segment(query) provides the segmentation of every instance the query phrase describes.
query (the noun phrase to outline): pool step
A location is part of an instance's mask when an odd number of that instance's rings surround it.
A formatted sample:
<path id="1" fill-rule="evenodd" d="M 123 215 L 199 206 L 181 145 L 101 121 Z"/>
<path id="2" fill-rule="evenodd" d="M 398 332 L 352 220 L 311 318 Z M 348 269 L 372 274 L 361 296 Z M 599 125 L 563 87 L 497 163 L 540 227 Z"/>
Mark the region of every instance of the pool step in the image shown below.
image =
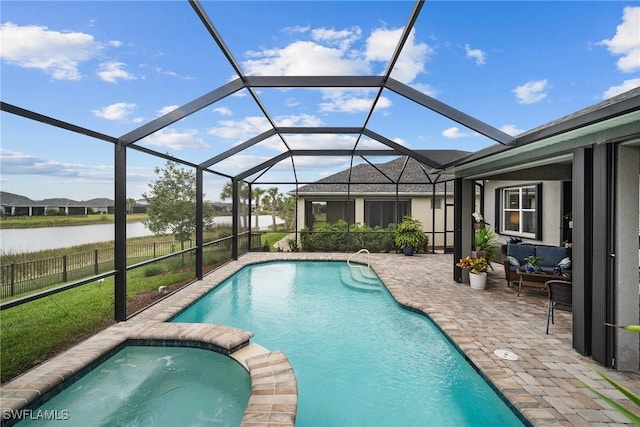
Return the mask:
<path id="1" fill-rule="evenodd" d="M 255 343 L 251 343 L 246 346 L 240 349 L 235 352 L 229 355 L 240 363 L 247 369 L 246 359 L 266 353 L 270 353 L 271 351 Z"/>
<path id="2" fill-rule="evenodd" d="M 382 286 L 376 275 L 365 266 L 352 265 L 349 269 L 343 269 L 341 273 L 341 278 L 344 285 L 350 288 L 363 291 L 370 291 L 377 292 L 382 291 Z"/>

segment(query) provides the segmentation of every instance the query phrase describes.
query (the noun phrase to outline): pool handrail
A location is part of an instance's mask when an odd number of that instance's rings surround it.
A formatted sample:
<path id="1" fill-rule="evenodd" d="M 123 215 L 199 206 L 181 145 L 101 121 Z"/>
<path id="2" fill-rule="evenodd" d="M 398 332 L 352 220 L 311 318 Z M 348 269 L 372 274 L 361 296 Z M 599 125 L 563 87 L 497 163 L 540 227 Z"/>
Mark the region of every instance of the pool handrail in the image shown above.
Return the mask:
<path id="1" fill-rule="evenodd" d="M 370 252 L 366 248 L 362 248 L 364 249 L 361 249 L 355 253 L 349 256 L 347 260 L 347 263 L 349 267 L 353 267 L 350 262 L 352 258 L 361 253 L 366 253 L 367 255 L 367 267 L 369 271 L 370 269 L 370 259 L 369 261 L 370 256 Z"/>

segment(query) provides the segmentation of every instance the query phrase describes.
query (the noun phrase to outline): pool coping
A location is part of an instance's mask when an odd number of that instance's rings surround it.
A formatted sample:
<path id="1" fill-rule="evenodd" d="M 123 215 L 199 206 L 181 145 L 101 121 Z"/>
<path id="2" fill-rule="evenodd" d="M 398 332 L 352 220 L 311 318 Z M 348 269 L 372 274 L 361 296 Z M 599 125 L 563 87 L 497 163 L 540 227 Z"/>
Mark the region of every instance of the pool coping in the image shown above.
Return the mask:
<path id="1" fill-rule="evenodd" d="M 147 345 L 193 347 L 206 349 L 232 357 L 248 370 L 251 380 L 251 392 L 241 425 L 254 426 L 255 422 L 264 420 L 285 425 L 294 425 L 297 403 L 297 386 L 293 370 L 285 355 L 280 351 L 268 351 L 260 346 L 256 351 L 243 354 L 242 350 L 249 346 L 254 333 L 240 329 L 221 325 L 160 322 L 139 319 L 115 324 L 0 387 L 0 396 L 3 425 L 12 425 L 22 417 L 31 416 L 27 410 L 32 405 L 39 405 L 54 395 L 67 384 L 76 380 L 98 364 L 126 345 Z"/>
<path id="2" fill-rule="evenodd" d="M 554 326 L 555 336 L 533 331 L 524 316 L 534 316 L 543 324 L 544 304 L 526 297 L 517 298 L 508 291 L 503 283 L 488 285 L 487 291 L 473 291 L 466 285 L 451 280 L 452 255 L 426 254 L 410 257 L 394 254 L 371 254 L 371 266 L 398 304 L 424 314 L 434 322 L 495 389 L 532 425 L 626 425 L 630 422 L 595 397 L 585 384 L 621 400 L 614 389 L 598 376 L 596 369 L 604 371 L 615 379 L 629 382 L 636 393 L 640 382 L 637 376 L 604 369 L 571 348 L 569 332 L 559 324 Z M 165 327 L 172 328 L 170 319 L 246 265 L 283 260 L 346 261 L 350 253 L 256 253 L 248 254 L 213 271 L 202 280 L 193 283 L 139 313 L 127 321 L 112 326 L 1 387 L 0 394 L 2 409 L 23 407 L 56 382 L 60 382 L 83 363 L 88 364 L 132 336 L 155 338 Z M 242 426 L 294 425 L 297 409 L 297 389 L 294 372 L 284 353 L 277 350 L 246 360 L 252 380 L 252 392 Z M 520 361 L 502 360 L 492 352 L 495 346 L 514 349 L 521 355 Z M 193 339 L 198 334 L 184 331 L 180 340 Z M 469 321 L 476 318 L 485 321 L 484 325 L 477 326 Z M 194 324 L 181 324 L 188 328 L 199 328 Z M 228 339 L 227 346 L 236 341 Z"/>

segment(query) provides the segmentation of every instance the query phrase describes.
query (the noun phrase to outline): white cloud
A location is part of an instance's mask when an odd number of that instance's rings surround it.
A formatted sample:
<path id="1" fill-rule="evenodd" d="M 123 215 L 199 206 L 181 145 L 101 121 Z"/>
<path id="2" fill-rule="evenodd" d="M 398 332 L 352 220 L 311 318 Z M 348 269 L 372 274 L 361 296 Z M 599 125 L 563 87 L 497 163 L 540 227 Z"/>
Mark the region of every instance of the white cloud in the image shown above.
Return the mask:
<path id="1" fill-rule="evenodd" d="M 368 61 L 387 61 L 390 59 L 390 55 L 394 52 L 403 30 L 402 28 L 390 30 L 383 28 L 379 28 L 372 31 L 370 36 L 366 39 L 365 56 Z"/>
<path id="2" fill-rule="evenodd" d="M 223 120 L 218 122 L 218 126 L 209 129 L 207 133 L 223 139 L 238 141 L 244 141 L 253 137 L 271 128 L 269 121 L 265 117 L 259 116 L 250 116 L 240 120 Z"/>
<path id="3" fill-rule="evenodd" d="M 374 99 L 372 95 L 368 95 L 373 91 L 369 89 L 357 90 L 328 89 L 323 91 L 323 101 L 319 105 L 320 112 L 342 112 L 351 113 L 366 112 L 370 110 Z M 376 105 L 376 109 L 382 109 L 391 107 L 391 101 L 385 97 L 380 97 Z"/>
<path id="4" fill-rule="evenodd" d="M 511 124 L 506 124 L 500 128 L 500 130 L 512 136 L 515 136 L 520 134 L 524 132 L 525 131 L 516 127 L 518 126 Z"/>
<path id="5" fill-rule="evenodd" d="M 447 129 L 442 132 L 442 135 L 447 138 L 454 139 L 462 138 L 471 136 L 470 134 L 462 132 L 459 128 L 454 126 Z"/>
<path id="6" fill-rule="evenodd" d="M 300 101 L 294 98 L 287 98 L 285 101 L 285 105 L 288 107 L 296 107 L 300 105 Z"/>
<path id="7" fill-rule="evenodd" d="M 50 30 L 46 27 L 33 25 L 25 26 L 19 26 L 9 21 L 0 26 L 0 57 L 9 63 L 24 68 L 40 69 L 55 79 L 62 80 L 80 80 L 82 75 L 79 69 L 80 64 L 98 56 L 101 47 L 91 35 L 78 32 L 62 32 Z"/>
<path id="8" fill-rule="evenodd" d="M 603 99 L 604 100 L 628 91 L 637 87 L 640 87 L 640 78 L 636 78 L 634 79 L 630 79 L 626 80 L 620 85 L 611 87 L 603 93 Z"/>
<path id="9" fill-rule="evenodd" d="M 121 102 L 119 103 L 115 103 L 105 107 L 99 110 L 92 110 L 95 116 L 101 118 L 109 120 L 121 120 L 125 119 L 132 114 L 132 113 L 137 107 L 135 103 L 127 103 Z"/>
<path id="10" fill-rule="evenodd" d="M 415 30 L 412 29 L 407 39 L 400 55 L 396 63 L 392 72 L 392 76 L 396 79 L 407 84 L 411 83 L 419 74 L 424 72 L 424 65 L 433 51 L 431 47 L 424 43 L 417 43 L 415 39 Z M 389 33 L 389 37 L 396 37 L 396 43 L 400 36 L 402 29 L 398 29 L 393 36 Z"/>
<path id="11" fill-rule="evenodd" d="M 283 48 L 266 49 L 261 51 L 248 52 L 247 56 L 251 58 L 243 63 L 243 67 L 248 75 L 282 75 L 286 76 L 297 75 L 366 75 L 370 74 L 369 64 L 361 56 L 352 57 L 341 47 L 339 48 L 324 46 L 313 41 L 296 41 Z"/>
<path id="12" fill-rule="evenodd" d="M 375 29 L 365 41 L 362 50 L 355 44 L 362 36 L 360 27 L 339 30 L 323 28 L 310 29 L 305 27 L 298 30 L 297 34 L 309 34 L 312 40 L 298 40 L 284 47 L 245 52 L 247 59 L 243 64 L 246 74 L 254 75 L 370 75 L 375 62 L 388 61 L 404 29 L 389 29 L 381 28 Z M 406 43 L 394 70 L 396 77 L 405 82 L 412 81 L 417 74 L 424 71 L 423 64 L 433 49 L 423 43 L 415 43 L 415 31 L 412 31 Z"/>
<path id="13" fill-rule="evenodd" d="M 475 59 L 476 65 L 480 65 L 485 64 L 486 59 L 485 52 L 479 49 L 471 49 L 469 45 L 465 45 L 465 49 L 467 57 L 470 58 Z"/>
<path id="14" fill-rule="evenodd" d="M 112 83 L 117 83 L 117 79 L 128 80 L 134 80 L 137 78 L 131 74 L 123 69 L 127 65 L 121 62 L 112 61 L 108 62 L 104 62 L 99 65 L 99 70 L 96 74 L 103 80 Z"/>
<path id="15" fill-rule="evenodd" d="M 211 147 L 203 141 L 196 130 L 190 130 L 180 131 L 163 129 L 147 137 L 143 140 L 146 144 L 178 150 L 179 151 L 187 149 L 208 149 Z"/>
<path id="16" fill-rule="evenodd" d="M 274 118 L 275 123 L 279 126 L 284 127 L 318 127 L 324 125 L 321 119 L 315 116 L 307 114 L 301 114 L 299 115 L 290 115 L 278 116 Z"/>
<path id="17" fill-rule="evenodd" d="M 177 105 L 169 105 L 163 107 L 157 111 L 157 116 L 155 117 L 160 117 L 165 115 L 175 110 L 180 107 Z"/>
<path id="18" fill-rule="evenodd" d="M 58 162 L 53 160 L 45 159 L 32 155 L 0 148 L 0 163 L 2 167 L 2 171 L 3 175 L 43 175 L 56 176 L 73 177 L 78 176 L 78 171 L 73 168 L 72 165 Z"/>
<path id="19" fill-rule="evenodd" d="M 519 103 L 524 104 L 529 104 L 536 103 L 544 99 L 547 95 L 546 90 L 549 82 L 545 79 L 543 80 L 530 81 L 522 85 L 516 87 L 513 91 Z"/>
<path id="20" fill-rule="evenodd" d="M 357 26 L 347 30 L 337 30 L 324 28 L 312 29 L 311 34 L 312 39 L 318 42 L 324 42 L 331 46 L 336 46 L 342 51 L 346 52 L 352 44 L 361 37 L 361 29 Z"/>
<path id="21" fill-rule="evenodd" d="M 214 112 L 223 116 L 230 116 L 233 114 L 231 110 L 227 107 L 216 107 L 218 108 L 214 108 L 213 111 Z"/>
<path id="22" fill-rule="evenodd" d="M 624 8 L 623 17 L 623 22 L 617 26 L 615 35 L 610 39 L 604 39 L 599 43 L 607 46 L 609 52 L 615 55 L 620 55 L 621 57 L 617 62 L 618 69 L 623 72 L 632 72 L 640 69 L 640 7 L 631 7 L 629 6 Z"/>
<path id="23" fill-rule="evenodd" d="M 410 85 L 410 86 L 415 89 L 420 91 L 432 97 L 436 97 L 439 93 L 439 91 L 438 91 L 428 84 L 418 83 L 414 83 Z"/>

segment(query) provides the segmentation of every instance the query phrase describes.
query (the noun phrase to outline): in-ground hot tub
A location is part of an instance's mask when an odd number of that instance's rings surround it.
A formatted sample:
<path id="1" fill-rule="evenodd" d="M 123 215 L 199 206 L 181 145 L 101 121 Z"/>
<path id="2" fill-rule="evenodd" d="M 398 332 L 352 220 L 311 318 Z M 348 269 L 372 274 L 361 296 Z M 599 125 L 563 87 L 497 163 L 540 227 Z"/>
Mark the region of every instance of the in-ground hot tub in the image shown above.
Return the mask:
<path id="1" fill-rule="evenodd" d="M 72 378 L 34 402 L 25 410 L 18 412 L 23 419 L 16 425 L 23 426 L 45 426 L 48 418 L 54 425 L 75 426 L 99 425 L 112 426 L 123 426 L 234 425 L 240 425 L 251 391 L 251 380 L 248 372 L 235 360 L 225 355 L 206 349 L 198 348 L 152 345 L 124 345 L 97 365 L 89 367 L 88 372 L 76 379 Z"/>

